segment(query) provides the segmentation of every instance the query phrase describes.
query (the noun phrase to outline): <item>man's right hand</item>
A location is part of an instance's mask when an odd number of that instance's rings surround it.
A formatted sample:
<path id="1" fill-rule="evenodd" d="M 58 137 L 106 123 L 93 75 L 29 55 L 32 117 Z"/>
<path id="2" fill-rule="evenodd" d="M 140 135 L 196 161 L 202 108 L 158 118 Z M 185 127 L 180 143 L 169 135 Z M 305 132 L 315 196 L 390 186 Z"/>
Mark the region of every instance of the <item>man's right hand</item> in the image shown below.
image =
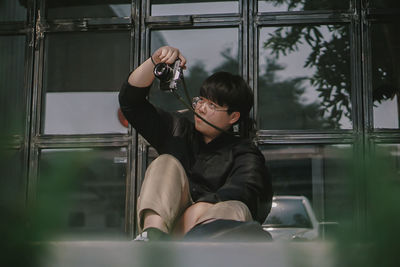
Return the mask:
<path id="1" fill-rule="evenodd" d="M 163 63 L 172 64 L 178 59 L 181 61 L 180 66 L 184 68 L 186 63 L 186 60 L 184 56 L 180 53 L 179 49 L 173 47 L 167 46 L 163 46 L 158 49 L 153 53 L 152 57 L 155 63 Z"/>
<path id="2" fill-rule="evenodd" d="M 152 57 L 152 61 L 150 58 L 141 64 L 138 68 L 133 71 L 128 80 L 129 84 L 133 86 L 140 87 L 145 87 L 150 86 L 153 81 L 155 77 L 153 73 L 154 67 L 153 60 L 155 64 L 162 63 L 172 64 L 178 59 L 181 61 L 180 66 L 185 69 L 186 60 L 184 56 L 180 53 L 179 49 L 173 47 L 167 46 L 163 46 L 156 50 L 151 57 Z"/>

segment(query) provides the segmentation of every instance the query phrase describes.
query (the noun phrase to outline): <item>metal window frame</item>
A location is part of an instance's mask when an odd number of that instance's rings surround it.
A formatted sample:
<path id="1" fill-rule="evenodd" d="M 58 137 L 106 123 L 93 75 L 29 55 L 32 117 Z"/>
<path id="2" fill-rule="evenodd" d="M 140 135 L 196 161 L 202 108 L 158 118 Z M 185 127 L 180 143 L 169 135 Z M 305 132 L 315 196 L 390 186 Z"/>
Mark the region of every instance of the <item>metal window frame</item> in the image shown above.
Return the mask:
<path id="1" fill-rule="evenodd" d="M 400 144 L 400 129 L 373 129 L 373 118 L 371 72 L 371 44 L 370 23 L 399 18 L 400 11 L 391 9 L 371 9 L 368 4 L 370 0 L 349 0 L 350 5 L 348 10 L 328 10 L 281 12 L 257 12 L 258 0 L 239 0 L 239 12 L 234 14 L 219 14 L 172 16 L 150 16 L 150 0 L 131 0 L 131 18 L 95 18 L 67 19 L 47 21 L 45 15 L 45 0 L 27 0 L 27 21 L 4 22 L 0 23 L 0 35 L 26 35 L 25 83 L 27 114 L 25 122 L 26 127 L 24 136 L 14 137 L 11 142 L 14 149 L 24 149 L 24 172 L 27 176 L 26 189 L 26 201 L 28 208 L 34 203 L 35 199 L 40 149 L 46 148 L 103 147 L 125 147 L 128 154 L 126 208 L 126 234 L 133 238 L 136 230 L 136 202 L 138 182 L 144 171 L 140 165 L 146 156 L 145 144 L 132 128 L 125 134 L 53 135 L 40 135 L 39 127 L 40 123 L 41 97 L 44 53 L 43 46 L 44 34 L 52 32 L 74 32 L 128 30 L 131 35 L 130 68 L 134 69 L 150 55 L 150 30 L 167 29 L 198 29 L 205 28 L 238 27 L 239 35 L 239 45 L 240 71 L 245 79 L 251 85 L 257 100 L 258 46 L 258 31 L 260 27 L 285 25 L 342 23 L 349 26 L 351 41 L 351 57 L 352 109 L 353 129 L 347 130 L 292 131 L 278 130 L 259 130 L 256 141 L 260 145 L 295 145 L 350 144 L 354 146 L 355 155 L 363 157 L 372 150 L 375 144 Z M 364 232 L 367 216 L 366 193 L 363 189 L 365 181 L 359 180 L 355 197 L 355 209 L 354 220 L 357 232 Z M 252 112 L 255 118 L 257 114 L 258 109 L 257 103 Z"/>

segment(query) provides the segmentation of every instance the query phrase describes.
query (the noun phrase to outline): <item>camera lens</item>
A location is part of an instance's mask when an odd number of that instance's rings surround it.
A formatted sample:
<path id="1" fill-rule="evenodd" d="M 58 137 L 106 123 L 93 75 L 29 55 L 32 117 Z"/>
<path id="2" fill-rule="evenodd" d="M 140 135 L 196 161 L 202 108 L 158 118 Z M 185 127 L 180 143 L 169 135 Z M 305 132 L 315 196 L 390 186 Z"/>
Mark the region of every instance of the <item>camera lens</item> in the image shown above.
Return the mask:
<path id="1" fill-rule="evenodd" d="M 171 78 L 172 74 L 172 69 L 167 64 L 163 63 L 158 63 L 154 68 L 154 75 L 159 79 L 164 81 L 168 81 Z"/>

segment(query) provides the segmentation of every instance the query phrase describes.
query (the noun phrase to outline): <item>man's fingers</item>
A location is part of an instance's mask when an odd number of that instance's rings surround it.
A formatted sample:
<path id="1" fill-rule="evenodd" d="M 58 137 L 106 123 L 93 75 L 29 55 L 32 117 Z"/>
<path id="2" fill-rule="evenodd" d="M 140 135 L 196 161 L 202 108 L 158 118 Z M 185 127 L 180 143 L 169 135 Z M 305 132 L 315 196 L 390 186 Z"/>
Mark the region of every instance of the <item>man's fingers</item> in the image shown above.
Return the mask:
<path id="1" fill-rule="evenodd" d="M 185 57 L 181 54 L 179 54 L 179 58 L 181 61 L 180 67 L 181 66 L 182 67 L 186 67 L 185 64 L 186 66 L 186 61 Z"/>
<path id="2" fill-rule="evenodd" d="M 175 60 L 174 55 L 175 50 L 174 49 L 170 49 L 164 59 L 164 62 L 168 64 L 172 64 Z"/>
<path id="3" fill-rule="evenodd" d="M 173 47 L 165 46 L 160 48 L 153 54 L 155 58 L 157 58 L 159 62 L 167 63 L 168 64 L 172 64 L 178 59 L 180 59 L 181 63 L 180 64 L 181 67 L 185 68 L 186 60 L 184 56 L 180 53 L 179 49 Z"/>
<path id="4" fill-rule="evenodd" d="M 176 50 L 169 51 L 171 52 L 166 62 L 168 64 L 173 64 L 176 60 L 178 56 L 179 52 L 180 51 L 176 49 Z"/>

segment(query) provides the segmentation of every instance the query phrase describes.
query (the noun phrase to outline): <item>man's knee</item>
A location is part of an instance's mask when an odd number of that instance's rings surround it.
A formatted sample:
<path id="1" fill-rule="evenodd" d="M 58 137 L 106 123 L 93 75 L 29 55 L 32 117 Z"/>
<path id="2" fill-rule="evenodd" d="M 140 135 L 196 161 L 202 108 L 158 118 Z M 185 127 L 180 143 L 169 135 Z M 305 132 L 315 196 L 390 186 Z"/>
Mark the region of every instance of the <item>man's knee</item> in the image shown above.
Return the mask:
<path id="1" fill-rule="evenodd" d="M 168 166 L 171 164 L 175 165 L 173 166 L 181 165 L 179 161 L 173 156 L 169 154 L 162 154 L 155 158 L 149 166 L 149 167 L 155 165 Z"/>
<path id="2" fill-rule="evenodd" d="M 240 221 L 253 221 L 250 211 L 247 206 L 243 202 L 235 200 L 230 200 L 228 201 L 218 202 L 212 206 L 199 218 L 198 223 L 206 222 L 207 221 L 220 219 Z"/>

